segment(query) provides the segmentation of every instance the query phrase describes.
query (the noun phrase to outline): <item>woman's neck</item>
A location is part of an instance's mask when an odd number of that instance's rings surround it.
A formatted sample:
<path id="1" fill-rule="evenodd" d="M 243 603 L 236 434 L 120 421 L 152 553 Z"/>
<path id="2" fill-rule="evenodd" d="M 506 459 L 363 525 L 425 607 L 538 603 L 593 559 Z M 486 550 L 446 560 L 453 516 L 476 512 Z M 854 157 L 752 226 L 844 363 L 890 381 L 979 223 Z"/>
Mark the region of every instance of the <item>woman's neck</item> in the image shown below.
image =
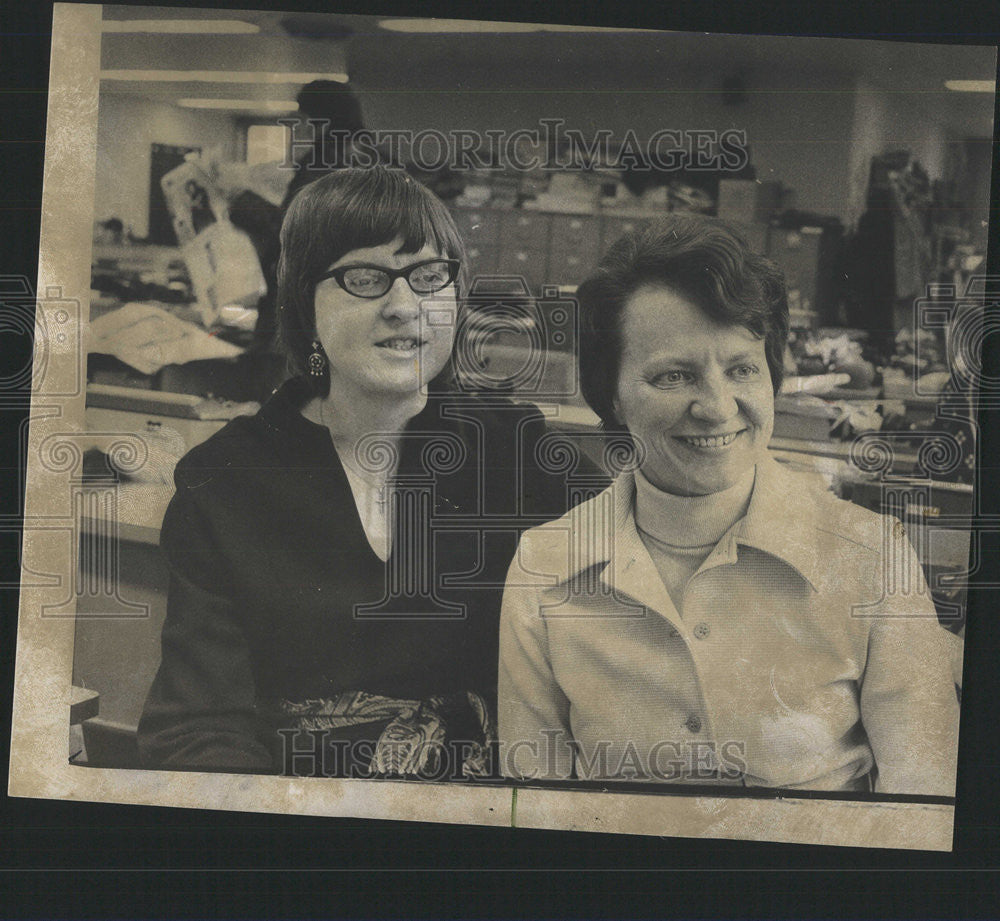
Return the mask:
<path id="1" fill-rule="evenodd" d="M 691 548 L 716 544 L 732 525 L 745 515 L 753 489 L 755 478 L 755 468 L 751 467 L 747 474 L 729 489 L 708 495 L 688 497 L 664 492 L 656 487 L 638 470 L 635 475 L 636 487 L 635 512 L 636 525 L 641 531 L 670 546 Z"/>
<path id="2" fill-rule="evenodd" d="M 364 393 L 354 393 L 347 395 L 342 391 L 335 392 L 331 387 L 331 393 L 325 397 L 316 397 L 309 401 L 303 409 L 303 413 L 309 420 L 327 428 L 338 451 L 343 456 L 352 456 L 360 440 L 367 436 L 378 435 L 391 442 L 396 442 L 410 420 L 426 406 L 426 394 L 419 392 L 412 394 L 373 397 Z"/>

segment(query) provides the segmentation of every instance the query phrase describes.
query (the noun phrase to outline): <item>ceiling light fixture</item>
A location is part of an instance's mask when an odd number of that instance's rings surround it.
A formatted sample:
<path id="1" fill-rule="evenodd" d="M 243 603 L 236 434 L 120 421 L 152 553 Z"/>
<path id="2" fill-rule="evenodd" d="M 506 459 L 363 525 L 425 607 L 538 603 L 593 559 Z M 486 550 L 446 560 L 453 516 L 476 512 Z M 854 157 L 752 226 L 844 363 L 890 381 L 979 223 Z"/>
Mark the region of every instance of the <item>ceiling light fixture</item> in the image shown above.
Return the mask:
<path id="1" fill-rule="evenodd" d="M 271 112 L 293 112 L 299 109 L 298 103 L 294 101 L 278 100 L 266 100 L 191 98 L 182 98 L 177 101 L 178 106 L 189 108 L 208 109 L 264 111 Z"/>
<path id="2" fill-rule="evenodd" d="M 327 80 L 348 83 L 348 75 L 342 72 L 332 73 L 308 73 L 229 71 L 180 71 L 156 69 L 154 70 L 101 70 L 100 79 L 107 80 L 151 82 L 194 82 L 256 84 L 274 85 L 279 84 L 305 84 L 317 80 Z"/>
<path id="3" fill-rule="evenodd" d="M 261 31 L 259 25 L 239 20 L 222 20 L 218 19 L 190 20 L 181 19 L 166 20 L 135 19 L 137 20 L 103 20 L 102 31 L 108 33 L 203 34 L 255 34 Z"/>
<path id="4" fill-rule="evenodd" d="M 987 80 L 947 80 L 944 84 L 947 89 L 952 91 L 963 92 L 993 93 L 997 90 L 995 81 Z"/>
<path id="5" fill-rule="evenodd" d="M 520 33 L 541 31 L 543 27 L 537 24 L 525 23 L 479 21 L 473 20 L 421 18 L 403 18 L 399 19 L 381 19 L 378 24 L 381 28 L 391 31 L 411 33 L 488 33 L 497 32 Z"/>
<path id="6" fill-rule="evenodd" d="M 399 18 L 395 19 L 380 19 L 378 25 L 383 29 L 397 32 L 430 34 L 449 33 L 522 33 L 545 32 L 601 32 L 642 31 L 646 30 L 628 30 L 600 27 L 553 24 L 426 18 Z"/>

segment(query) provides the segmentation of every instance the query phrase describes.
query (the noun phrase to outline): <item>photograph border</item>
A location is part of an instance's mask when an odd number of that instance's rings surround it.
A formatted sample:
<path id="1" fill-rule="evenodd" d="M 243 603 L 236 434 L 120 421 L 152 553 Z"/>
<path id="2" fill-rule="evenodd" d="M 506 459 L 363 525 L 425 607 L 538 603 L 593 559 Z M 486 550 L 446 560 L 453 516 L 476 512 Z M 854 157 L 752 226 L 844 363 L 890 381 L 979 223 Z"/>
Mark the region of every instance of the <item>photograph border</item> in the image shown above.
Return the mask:
<path id="1" fill-rule="evenodd" d="M 74 638 L 74 617 L 38 617 L 35 612 L 64 604 L 76 562 L 76 517 L 66 500 L 72 496 L 71 472 L 64 465 L 39 463 L 44 443 L 54 436 L 70 441 L 84 431 L 84 350 L 89 292 L 102 8 L 98 5 L 54 4 L 38 293 L 39 328 L 52 329 L 60 322 L 61 343 L 51 335 L 35 345 L 47 350 L 43 378 L 32 398 L 25 503 L 20 613 L 17 649 L 9 790 L 12 796 L 454 823 L 859 846 L 951 850 L 954 818 L 954 801 L 906 802 L 904 797 L 881 801 L 778 794 L 758 797 L 665 792 L 633 793 L 548 789 L 522 784 L 438 784 L 104 769 L 70 765 L 65 753 Z"/>

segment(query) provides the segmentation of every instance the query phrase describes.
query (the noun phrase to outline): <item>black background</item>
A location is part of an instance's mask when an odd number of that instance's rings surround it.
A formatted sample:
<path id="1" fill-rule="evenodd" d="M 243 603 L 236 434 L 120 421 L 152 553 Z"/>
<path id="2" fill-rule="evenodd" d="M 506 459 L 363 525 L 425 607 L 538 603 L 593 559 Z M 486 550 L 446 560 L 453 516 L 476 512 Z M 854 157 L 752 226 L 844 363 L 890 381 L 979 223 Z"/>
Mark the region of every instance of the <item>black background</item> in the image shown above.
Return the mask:
<path id="1" fill-rule="evenodd" d="M 15 799 L 0 800 L 0 917 L 126 917 L 566 917 L 992 917 L 1000 904 L 1000 784 L 998 688 L 1000 649 L 996 590 L 973 590 L 970 597 L 954 853 L 940 854 L 367 821 Z M 331 4 L 286 3 L 288 8 L 357 13 L 585 23 L 695 31 L 824 35 L 997 45 L 1000 21 L 987 4 L 895 3 L 840 4 L 769 3 L 764 7 L 726 3 L 507 3 L 355 2 Z M 1 274 L 36 278 L 52 6 L 17 2 L 4 6 L 0 38 Z M 17 606 L 17 591 L 0 589 L 0 715 L 0 736 L 9 739 Z M 0 515 L 15 515 L 21 507 L 15 468 L 22 462 L 16 430 L 24 413 L 4 412 L 0 462 Z M 1000 513 L 996 475 L 1000 421 L 989 415 L 980 452 L 985 512 Z M 27 338 L 2 335 L 3 374 L 10 375 L 31 360 Z M 997 539 L 986 537 L 984 581 L 1000 581 Z M 0 551 L 3 580 L 16 579 L 17 558 L 6 538 Z M 997 342 L 987 339 L 986 373 L 999 374 Z M 1000 272 L 1000 235 L 993 226 L 989 268 Z M 216 2 L 215 7 L 245 8 L 253 4 Z M 8 750 L 5 744 L 0 773 L 6 779 Z M 993 199 L 997 199 L 996 145 Z"/>

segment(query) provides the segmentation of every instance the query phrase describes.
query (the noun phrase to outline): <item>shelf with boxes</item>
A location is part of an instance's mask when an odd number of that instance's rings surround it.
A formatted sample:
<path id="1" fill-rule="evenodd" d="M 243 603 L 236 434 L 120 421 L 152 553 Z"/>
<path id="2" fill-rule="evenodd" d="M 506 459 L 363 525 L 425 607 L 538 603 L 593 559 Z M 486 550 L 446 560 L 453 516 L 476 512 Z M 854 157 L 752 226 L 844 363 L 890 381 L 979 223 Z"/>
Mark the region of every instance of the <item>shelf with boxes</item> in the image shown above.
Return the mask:
<path id="1" fill-rule="evenodd" d="M 515 276 L 523 279 L 532 294 L 539 294 L 543 285 L 576 286 L 586 278 L 612 243 L 626 233 L 647 226 L 657 215 L 628 217 L 611 214 L 564 214 L 531 210 L 457 206 L 450 207 L 467 246 L 472 276 Z M 776 261 L 786 273 L 794 322 L 801 326 L 816 326 L 833 319 L 837 307 L 833 275 L 840 235 L 830 226 L 767 221 L 761 208 L 720 208 L 720 214 L 743 231 L 751 247 Z M 743 186 L 748 183 L 733 181 L 721 185 Z"/>
<path id="2" fill-rule="evenodd" d="M 451 210 L 467 247 L 473 277 L 490 276 L 516 276 L 522 278 L 532 294 L 539 294 L 543 285 L 573 286 L 583 281 L 609 246 L 624 233 L 646 226 L 652 218 L 631 218 L 593 214 L 560 214 L 528 210 L 452 206 Z"/>

